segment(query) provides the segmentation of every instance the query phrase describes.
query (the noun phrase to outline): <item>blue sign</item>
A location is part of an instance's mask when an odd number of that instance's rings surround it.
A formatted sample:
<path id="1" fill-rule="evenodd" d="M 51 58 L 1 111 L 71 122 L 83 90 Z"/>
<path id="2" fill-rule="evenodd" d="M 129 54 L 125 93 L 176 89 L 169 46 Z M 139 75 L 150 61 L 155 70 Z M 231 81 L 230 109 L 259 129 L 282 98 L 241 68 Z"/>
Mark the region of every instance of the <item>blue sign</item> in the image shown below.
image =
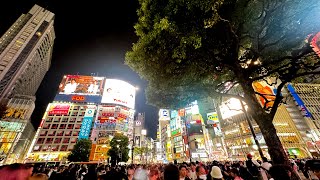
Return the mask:
<path id="1" fill-rule="evenodd" d="M 54 101 L 58 101 L 71 102 L 80 102 L 97 103 L 101 103 L 102 96 L 98 95 L 85 95 L 69 94 L 57 94 L 54 99 Z"/>
<path id="2" fill-rule="evenodd" d="M 312 117 L 311 113 L 308 111 L 302 100 L 296 92 L 294 88 L 291 84 L 287 84 L 289 85 L 287 87 L 289 91 L 298 105 L 300 109 L 303 113 L 304 116 L 307 117 Z"/>
<path id="3" fill-rule="evenodd" d="M 94 111 L 96 110 L 93 109 L 87 109 L 85 113 L 85 115 L 83 119 L 81 128 L 80 129 L 79 135 L 79 139 L 88 139 L 90 134 L 92 123 L 94 115 Z"/>

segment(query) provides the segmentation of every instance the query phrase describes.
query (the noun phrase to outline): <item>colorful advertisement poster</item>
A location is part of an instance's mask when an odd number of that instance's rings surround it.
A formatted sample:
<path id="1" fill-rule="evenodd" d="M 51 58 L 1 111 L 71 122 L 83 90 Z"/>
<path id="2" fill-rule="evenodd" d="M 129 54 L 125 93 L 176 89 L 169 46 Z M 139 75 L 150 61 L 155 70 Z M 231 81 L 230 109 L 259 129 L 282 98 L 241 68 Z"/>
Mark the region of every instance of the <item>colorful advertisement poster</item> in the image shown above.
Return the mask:
<path id="1" fill-rule="evenodd" d="M 101 103 L 112 104 L 116 104 L 128 107 L 129 108 L 134 109 L 135 103 L 135 87 L 128 83 L 127 82 L 115 79 L 106 79 L 105 82 L 104 90 L 102 98 Z"/>
<path id="2" fill-rule="evenodd" d="M 207 124 L 210 125 L 214 124 L 219 122 L 218 115 L 216 112 L 211 112 L 213 113 L 207 113 Z"/>
<path id="3" fill-rule="evenodd" d="M 295 91 L 294 87 L 290 84 L 289 83 L 287 87 L 289 91 L 293 97 L 299 107 L 299 108 L 305 117 L 312 117 L 311 113 L 310 113 L 300 97 L 299 96 L 297 92 Z"/>
<path id="4" fill-rule="evenodd" d="M 48 112 L 49 115 L 68 115 L 70 107 L 70 105 L 68 104 L 52 104 L 49 109 Z"/>
<path id="5" fill-rule="evenodd" d="M 281 83 L 280 80 L 279 80 L 274 77 L 271 77 L 266 80 L 258 81 L 253 82 L 252 85 L 254 89 L 258 94 L 256 95 L 259 100 L 262 107 L 268 108 L 272 108 L 273 106 L 278 85 Z"/>
<path id="6" fill-rule="evenodd" d="M 212 113 L 207 113 L 207 123 L 208 125 L 212 125 L 214 131 L 214 135 L 218 136 L 222 136 L 221 126 L 220 123 L 217 112 L 210 112 Z"/>
<path id="7" fill-rule="evenodd" d="M 103 89 L 103 87 L 104 77 L 85 76 L 77 75 L 65 75 L 62 80 L 59 86 L 59 93 L 57 94 L 69 94 L 88 95 L 102 95 Z"/>
<path id="8" fill-rule="evenodd" d="M 79 139 L 88 139 L 89 137 L 90 132 L 91 128 L 94 115 L 95 110 L 93 109 L 86 109 L 86 110 L 83 120 L 81 128 L 80 127 Z"/>

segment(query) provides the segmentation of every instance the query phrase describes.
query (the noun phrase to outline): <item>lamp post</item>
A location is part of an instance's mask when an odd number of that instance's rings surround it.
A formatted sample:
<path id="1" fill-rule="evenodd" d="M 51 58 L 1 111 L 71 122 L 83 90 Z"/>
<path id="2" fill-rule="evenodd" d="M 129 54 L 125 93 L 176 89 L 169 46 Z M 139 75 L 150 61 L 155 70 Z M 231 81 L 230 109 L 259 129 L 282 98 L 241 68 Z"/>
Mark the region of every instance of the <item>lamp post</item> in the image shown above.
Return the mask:
<path id="1" fill-rule="evenodd" d="M 131 164 L 135 163 L 134 162 L 134 151 L 135 137 L 135 121 L 133 121 L 133 136 L 132 140 L 131 155 Z"/>
<path id="2" fill-rule="evenodd" d="M 194 139 L 190 141 L 188 139 L 188 149 L 189 155 L 190 163 L 192 162 L 191 149 L 190 151 L 191 147 L 190 149 L 190 143 L 194 141 L 196 141 L 196 139 Z"/>
<path id="3" fill-rule="evenodd" d="M 262 150 L 260 146 L 260 143 L 259 143 L 255 133 L 251 122 L 247 113 L 247 111 L 246 111 L 243 103 L 242 100 L 239 100 L 242 108 L 242 110 L 244 113 L 246 117 L 249 127 L 255 142 L 258 148 L 259 153 L 261 158 L 264 157 Z"/>
<path id="4" fill-rule="evenodd" d="M 226 106 L 228 106 L 229 110 L 242 111 L 244 114 L 246 118 L 246 120 L 249 126 L 249 128 L 254 139 L 255 143 L 256 144 L 258 148 L 259 154 L 261 158 L 264 157 L 260 144 L 258 141 L 258 140 L 255 133 L 251 122 L 248 115 L 244 105 L 242 101 L 243 100 L 238 99 L 240 103 L 241 107 L 241 109 L 231 109 L 227 104 L 226 102 Z M 241 129 L 240 130 L 241 132 Z"/>

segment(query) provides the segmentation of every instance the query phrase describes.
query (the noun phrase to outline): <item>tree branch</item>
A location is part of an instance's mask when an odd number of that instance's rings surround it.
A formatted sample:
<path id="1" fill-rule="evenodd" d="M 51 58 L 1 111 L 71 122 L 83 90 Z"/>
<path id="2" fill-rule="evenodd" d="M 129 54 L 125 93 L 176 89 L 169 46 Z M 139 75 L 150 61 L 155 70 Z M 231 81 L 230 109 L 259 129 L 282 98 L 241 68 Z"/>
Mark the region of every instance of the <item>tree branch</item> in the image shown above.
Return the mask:
<path id="1" fill-rule="evenodd" d="M 300 73 L 293 77 L 295 78 L 292 79 L 297 78 L 303 76 L 311 75 L 316 74 L 320 74 L 320 71 L 311 71 L 313 72 L 308 72 Z"/>
<path id="2" fill-rule="evenodd" d="M 280 103 L 281 103 L 282 99 L 281 91 L 284 86 L 284 85 L 288 82 L 284 81 L 277 87 L 277 92 L 275 100 L 272 108 L 270 112 L 270 116 L 273 117 L 275 116 L 277 110 Z"/>

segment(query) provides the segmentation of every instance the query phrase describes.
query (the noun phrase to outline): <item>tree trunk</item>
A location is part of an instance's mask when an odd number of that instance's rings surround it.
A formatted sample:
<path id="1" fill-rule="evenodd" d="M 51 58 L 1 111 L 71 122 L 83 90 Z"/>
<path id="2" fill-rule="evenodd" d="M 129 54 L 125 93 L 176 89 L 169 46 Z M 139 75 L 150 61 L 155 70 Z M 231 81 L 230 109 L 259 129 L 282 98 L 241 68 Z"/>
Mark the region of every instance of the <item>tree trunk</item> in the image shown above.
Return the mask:
<path id="1" fill-rule="evenodd" d="M 272 122 L 273 118 L 274 117 L 267 116 L 261 117 L 253 115 L 255 120 L 257 123 L 265 140 L 266 144 L 268 147 L 268 151 L 274 164 L 285 164 L 289 165 L 290 164 L 289 162 L 287 153 L 285 152 L 280 140 L 278 136 L 275 128 Z"/>

